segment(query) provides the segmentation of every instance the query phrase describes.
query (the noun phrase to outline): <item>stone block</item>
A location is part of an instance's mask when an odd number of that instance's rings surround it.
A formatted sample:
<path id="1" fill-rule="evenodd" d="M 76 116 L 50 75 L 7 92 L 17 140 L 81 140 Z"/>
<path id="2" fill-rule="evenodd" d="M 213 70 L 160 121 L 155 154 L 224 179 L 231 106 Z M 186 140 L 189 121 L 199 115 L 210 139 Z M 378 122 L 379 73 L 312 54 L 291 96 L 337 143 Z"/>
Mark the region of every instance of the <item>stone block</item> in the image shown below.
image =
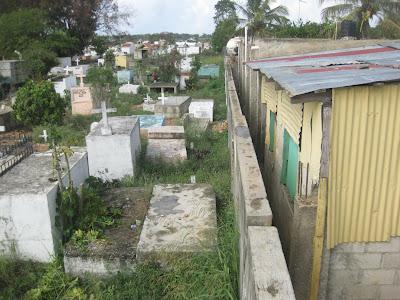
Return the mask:
<path id="1" fill-rule="evenodd" d="M 152 127 L 148 129 L 148 138 L 151 139 L 184 139 L 185 137 L 185 131 L 183 126 L 162 126 L 160 127 Z"/>
<path id="2" fill-rule="evenodd" d="M 376 285 L 359 285 L 361 284 L 357 285 L 351 286 L 345 289 L 343 293 L 344 299 L 348 299 L 359 300 L 363 299 L 364 300 L 371 300 L 378 299 L 379 291 L 378 286 Z"/>
<path id="3" fill-rule="evenodd" d="M 94 107 L 93 106 L 93 100 L 91 92 L 90 87 L 75 87 L 71 88 L 71 103 L 72 115 L 91 115 Z"/>
<path id="4" fill-rule="evenodd" d="M 342 252 L 355 253 L 365 252 L 366 247 L 365 243 L 343 243 L 345 244 L 340 244 L 335 247 L 334 250 L 334 251 L 338 252 Z"/>
<path id="5" fill-rule="evenodd" d="M 382 285 L 389 285 L 394 283 L 395 271 L 396 270 L 366 270 L 362 272 L 361 280 L 362 284 L 369 285 L 379 284 Z"/>
<path id="6" fill-rule="evenodd" d="M 5 255 L 13 254 L 14 249 L 18 258 L 44 262 L 51 262 L 61 242 L 59 232 L 55 220 L 57 214 L 56 203 L 58 185 L 53 168 L 52 152 L 34 154 L 22 161 L 0 178 L 0 254 Z M 73 156 L 69 158 L 70 169 L 74 187 L 78 188 L 89 176 L 86 150 L 75 148 Z M 68 184 L 68 175 L 64 171 L 62 178 L 64 185 Z M 62 159 L 62 167 L 66 169 L 66 162 Z"/>
<path id="7" fill-rule="evenodd" d="M 193 99 L 189 107 L 189 114 L 193 115 L 194 118 L 205 119 L 206 119 L 210 122 L 213 122 L 213 118 L 214 100 L 210 99 Z"/>
<path id="8" fill-rule="evenodd" d="M 382 267 L 386 269 L 394 269 L 392 268 L 400 269 L 400 253 L 385 253 L 384 255 L 383 253 L 383 258 Z"/>
<path id="9" fill-rule="evenodd" d="M 124 94 L 132 94 L 136 95 L 140 86 L 141 85 L 125 84 L 119 88 L 119 93 Z"/>
<path id="10" fill-rule="evenodd" d="M 391 238 L 391 240 L 387 242 L 371 242 L 367 244 L 366 249 L 367 252 L 382 252 L 380 253 L 389 252 L 400 252 L 400 238 L 396 237 L 397 238 Z"/>
<path id="11" fill-rule="evenodd" d="M 206 184 L 170 184 L 166 185 L 155 185 L 153 191 L 153 196 L 150 202 L 150 207 L 145 220 L 137 249 L 137 255 L 139 260 L 143 260 L 149 258 L 160 258 L 164 255 L 169 256 L 171 255 L 177 258 L 184 253 L 188 254 L 214 250 L 216 245 L 217 239 L 216 202 L 214 191 L 211 186 Z"/>
<path id="12" fill-rule="evenodd" d="M 162 115 L 166 117 L 167 118 L 179 118 L 183 116 L 184 114 L 188 112 L 188 109 L 191 102 L 191 97 L 185 96 L 172 96 L 174 97 L 169 97 L 164 101 L 164 105 L 161 100 L 155 104 L 154 111 L 156 115 Z"/>
<path id="13" fill-rule="evenodd" d="M 248 276 L 252 278 L 254 285 L 247 285 L 248 293 L 255 295 L 253 299 L 283 299 L 287 300 L 291 299 L 295 299 L 294 293 L 290 277 L 283 254 L 282 248 L 276 227 L 254 226 L 248 226 L 249 255 L 250 270 Z M 242 299 L 248 299 L 247 295 L 242 295 Z M 254 291 L 248 290 L 253 288 Z"/>
<path id="14" fill-rule="evenodd" d="M 112 130 L 112 135 L 102 135 L 101 129 L 103 125 L 103 121 L 96 125 L 90 133 L 86 137 L 86 142 L 88 150 L 89 172 L 91 176 L 97 177 L 106 181 L 117 180 L 121 179 L 125 176 L 134 176 L 136 165 L 136 159 L 140 152 L 141 147 L 140 138 L 140 127 L 138 117 L 112 117 L 107 120 Z"/>
<path id="15" fill-rule="evenodd" d="M 166 162 L 171 163 L 175 163 L 187 159 L 187 155 L 186 144 L 184 139 L 149 139 L 146 152 L 146 159 L 155 160 L 159 159 Z"/>
<path id="16" fill-rule="evenodd" d="M 384 286 L 380 286 L 380 299 L 388 300 L 390 299 L 394 299 L 399 300 L 400 298 L 400 287 L 398 284 L 397 286 L 389 285 L 385 286 L 384 284 Z"/>
<path id="17" fill-rule="evenodd" d="M 347 259 L 346 263 L 347 263 L 346 267 L 350 269 L 377 269 L 381 267 L 382 254 L 378 253 L 356 253 L 354 254 L 347 254 Z"/>

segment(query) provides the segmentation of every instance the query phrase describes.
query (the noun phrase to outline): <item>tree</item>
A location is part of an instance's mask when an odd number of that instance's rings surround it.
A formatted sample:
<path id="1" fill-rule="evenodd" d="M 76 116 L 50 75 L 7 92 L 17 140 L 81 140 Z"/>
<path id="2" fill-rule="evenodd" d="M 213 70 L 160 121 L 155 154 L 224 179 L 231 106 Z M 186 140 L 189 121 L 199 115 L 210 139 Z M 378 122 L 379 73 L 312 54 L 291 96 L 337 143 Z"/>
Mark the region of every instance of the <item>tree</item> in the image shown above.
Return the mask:
<path id="1" fill-rule="evenodd" d="M 215 6 L 215 13 L 214 20 L 216 24 L 216 28 L 213 34 L 211 39 L 211 43 L 215 51 L 220 52 L 227 43 L 231 37 L 235 34 L 237 27 L 239 24 L 239 19 L 237 15 L 236 10 L 235 3 L 230 0 L 219 0 Z"/>
<path id="2" fill-rule="evenodd" d="M 107 44 L 107 37 L 103 36 L 95 36 L 92 40 L 92 45 L 94 48 L 94 49 L 99 56 L 100 57 L 104 56 L 103 55 L 107 50 L 108 49 Z"/>
<path id="3" fill-rule="evenodd" d="M 24 86 L 17 91 L 16 100 L 13 108 L 16 119 L 26 125 L 34 126 L 41 125 L 56 125 L 61 124 L 65 113 L 66 103 L 55 91 L 52 83 L 48 81 L 44 81 L 38 82 L 28 81 Z"/>
<path id="4" fill-rule="evenodd" d="M 236 29 L 238 25 L 238 21 L 234 19 L 228 19 L 220 22 L 216 27 L 211 39 L 211 43 L 213 48 L 216 52 L 221 52 L 226 45 L 228 41 L 232 38 L 237 31 Z"/>
<path id="5" fill-rule="evenodd" d="M 99 67 L 95 67 L 89 69 L 86 79 L 91 85 L 93 95 L 96 106 L 100 106 L 100 102 L 104 101 L 109 104 L 111 101 L 111 91 L 112 87 L 116 86 L 117 82 L 113 72 L 111 68 Z"/>
<path id="6" fill-rule="evenodd" d="M 382 20 L 386 17 L 390 19 L 395 16 L 400 12 L 400 2 L 397 0 L 339 0 L 336 2 L 340 2 L 327 7 L 322 10 L 322 17 L 326 20 L 333 18 L 347 18 L 357 21 L 361 36 L 367 34 L 370 27 L 370 21 L 375 18 Z M 328 2 L 328 0 L 320 0 L 321 5 Z"/>
<path id="7" fill-rule="evenodd" d="M 228 19 L 237 19 L 235 4 L 233 1 L 229 0 L 220 0 L 216 3 L 215 8 L 215 10 L 214 21 L 216 25 Z"/>
<path id="8" fill-rule="evenodd" d="M 175 50 L 174 50 L 169 54 L 163 55 L 157 58 L 156 63 L 159 67 L 158 72 L 159 79 L 164 82 L 171 82 L 175 80 L 175 78 L 179 73 L 182 56 Z"/>
<path id="9" fill-rule="evenodd" d="M 289 21 L 287 17 L 288 15 L 288 11 L 287 7 L 280 5 L 274 8 L 271 8 L 271 4 L 274 0 L 247 0 L 245 7 L 236 3 L 234 4 L 244 17 L 240 19 L 241 23 L 248 27 L 250 36 L 253 41 L 255 35 L 265 35 L 268 31 L 283 25 Z"/>
<path id="10" fill-rule="evenodd" d="M 121 21 L 127 22 L 129 16 L 127 12 L 122 13 L 119 9 L 117 0 L 87 0 L 83 1 L 77 0 L 0 0 L 0 13 L 9 13 L 17 11 L 21 9 L 40 9 L 43 13 L 47 15 L 50 21 L 49 26 L 54 30 L 59 30 L 66 31 L 78 41 L 77 46 L 80 51 L 90 42 L 96 31 L 112 34 L 117 32 Z"/>

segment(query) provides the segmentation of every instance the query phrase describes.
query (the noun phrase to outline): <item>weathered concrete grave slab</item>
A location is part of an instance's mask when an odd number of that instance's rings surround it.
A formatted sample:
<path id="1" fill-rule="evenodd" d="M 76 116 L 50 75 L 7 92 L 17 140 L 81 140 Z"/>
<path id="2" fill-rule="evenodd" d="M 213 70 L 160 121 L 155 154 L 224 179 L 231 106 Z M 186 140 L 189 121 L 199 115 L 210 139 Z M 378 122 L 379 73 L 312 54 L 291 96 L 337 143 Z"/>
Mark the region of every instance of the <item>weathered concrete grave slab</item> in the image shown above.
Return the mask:
<path id="1" fill-rule="evenodd" d="M 214 100 L 210 99 L 193 99 L 189 107 L 189 114 L 193 115 L 194 118 L 205 119 L 209 121 L 209 122 L 213 122 L 213 118 Z"/>
<path id="2" fill-rule="evenodd" d="M 179 161 L 186 160 L 187 156 L 186 143 L 184 139 L 149 139 L 148 142 L 146 152 L 146 159 L 151 160 L 155 160 L 159 159 L 169 163 L 175 163 Z"/>
<path id="3" fill-rule="evenodd" d="M 167 118 L 179 118 L 183 116 L 184 114 L 188 112 L 188 109 L 191 101 L 191 97 L 187 96 L 176 96 L 172 97 L 169 97 L 162 101 L 157 102 L 155 105 L 154 111 L 156 115 L 162 115 L 166 117 Z"/>
<path id="4" fill-rule="evenodd" d="M 149 193 L 143 188 L 119 188 L 109 190 L 103 198 L 109 208 L 116 208 L 122 210 L 122 217 L 116 221 L 116 226 L 106 230 L 104 239 L 91 242 L 86 249 L 81 249 L 72 242 L 67 243 L 65 249 L 64 260 L 65 272 L 75 276 L 83 276 L 88 273 L 100 276 L 114 275 L 118 272 L 128 272 L 134 270 L 136 263 L 136 249 L 143 223 L 145 218 L 149 203 L 150 197 Z"/>
<path id="5" fill-rule="evenodd" d="M 150 202 L 150 207 L 145 220 L 138 245 L 137 252 L 137 256 L 139 260 L 152 259 L 161 259 L 164 255 L 168 257 L 173 256 L 177 257 L 181 254 L 186 253 L 197 253 L 207 251 L 212 251 L 216 245 L 217 240 L 216 198 L 213 190 L 211 186 L 207 184 L 170 184 L 166 185 L 155 185 L 153 191 L 153 196 Z"/>
<path id="6" fill-rule="evenodd" d="M 121 179 L 125 176 L 133 176 L 135 171 L 136 163 L 136 159 L 140 152 L 141 145 L 140 142 L 140 127 L 138 117 L 130 116 L 132 117 L 114 117 L 108 118 L 108 124 L 112 134 L 104 134 L 103 129 L 105 125 L 105 119 L 101 120 L 86 137 L 86 142 L 88 150 L 89 171 L 90 175 L 100 178 L 106 181 L 116 180 Z"/>
<path id="7" fill-rule="evenodd" d="M 77 87 L 72 87 L 71 90 L 71 101 L 72 115 L 90 115 L 92 114 L 93 104 L 93 99 L 90 87 L 86 86 L 82 86 L 84 85 L 82 83 L 81 86 Z"/>
<path id="8" fill-rule="evenodd" d="M 56 202 L 58 187 L 56 176 L 53 167 L 52 156 L 50 152 L 39 154 L 34 154 L 21 162 L 0 178 L 0 255 L 7 255 L 15 253 L 19 259 L 29 259 L 41 262 L 50 262 L 53 258 L 60 241 L 60 235 L 55 223 L 56 211 Z M 72 179 L 75 187 L 79 187 L 89 176 L 88 171 L 87 153 L 84 149 L 74 149 L 75 153 L 69 160 Z M 65 172 L 62 177 L 64 184 L 68 184 L 68 176 Z M 66 171 L 66 164 L 62 159 L 62 167 Z"/>
<path id="9" fill-rule="evenodd" d="M 148 129 L 148 138 L 151 139 L 185 139 L 185 134 L 184 127 L 182 126 L 162 126 L 160 127 L 153 127 Z"/>

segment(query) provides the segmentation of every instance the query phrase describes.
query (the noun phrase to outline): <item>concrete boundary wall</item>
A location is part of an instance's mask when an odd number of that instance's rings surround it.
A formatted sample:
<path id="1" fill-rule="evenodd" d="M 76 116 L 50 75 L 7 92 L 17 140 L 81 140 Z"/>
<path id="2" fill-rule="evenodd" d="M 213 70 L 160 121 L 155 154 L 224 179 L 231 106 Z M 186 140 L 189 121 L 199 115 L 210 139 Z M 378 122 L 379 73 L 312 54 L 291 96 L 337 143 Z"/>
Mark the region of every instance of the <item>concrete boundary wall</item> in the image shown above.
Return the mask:
<path id="1" fill-rule="evenodd" d="M 233 79 L 231 66 L 227 58 L 225 76 L 228 112 L 227 116 L 229 127 L 229 144 L 231 156 L 232 182 L 232 191 L 234 198 L 237 220 L 240 236 L 239 246 L 240 254 L 240 298 L 248 300 L 257 299 L 295 299 L 294 292 L 284 257 L 280 240 L 276 228 L 271 226 L 272 222 L 272 212 L 267 197 L 266 191 L 247 123 L 241 109 L 235 84 Z"/>

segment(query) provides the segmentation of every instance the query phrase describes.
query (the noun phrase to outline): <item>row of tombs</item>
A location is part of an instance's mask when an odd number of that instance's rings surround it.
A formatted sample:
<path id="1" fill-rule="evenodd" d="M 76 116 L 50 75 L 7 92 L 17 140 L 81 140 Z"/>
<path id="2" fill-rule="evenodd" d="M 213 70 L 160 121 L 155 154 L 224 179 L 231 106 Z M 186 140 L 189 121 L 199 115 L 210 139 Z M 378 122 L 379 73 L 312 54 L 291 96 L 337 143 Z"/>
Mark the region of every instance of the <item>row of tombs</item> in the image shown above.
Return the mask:
<path id="1" fill-rule="evenodd" d="M 179 254 L 212 251 L 216 244 L 216 202 L 214 192 L 210 185 L 193 183 L 187 184 L 162 184 L 154 186 L 152 192 L 146 191 L 144 187 L 110 189 L 101 197 L 107 207 L 116 207 L 121 210 L 121 217 L 115 225 L 105 231 L 106 240 L 94 240 L 84 251 L 70 241 L 64 245 L 64 264 L 66 272 L 75 275 L 87 273 L 103 275 L 133 268 L 138 261 L 164 257 L 173 257 Z M 106 181 L 119 180 L 127 176 L 134 176 L 141 149 L 141 137 L 147 140 L 146 160 L 160 159 L 168 163 L 174 163 L 187 159 L 187 155 L 184 126 L 164 126 L 165 120 L 173 119 L 197 126 L 202 130 L 207 129 L 207 125 L 213 121 L 213 100 L 193 100 L 188 96 L 165 98 L 158 104 L 156 115 L 148 116 L 127 116 L 107 117 L 109 110 L 103 101 L 101 111 L 103 116 L 100 122 L 91 124 L 90 132 L 86 137 L 87 148 L 73 148 L 73 154 L 68 161 L 70 172 L 66 172 L 68 163 L 62 158 L 62 180 L 65 186 L 72 180 L 74 187 L 81 188 L 90 175 Z M 60 248 L 61 238 L 60 231 L 56 223 L 58 182 L 55 177 L 51 152 L 34 153 L 0 177 L 0 255 L 14 255 L 20 259 L 27 259 L 42 262 L 51 262 Z"/>

